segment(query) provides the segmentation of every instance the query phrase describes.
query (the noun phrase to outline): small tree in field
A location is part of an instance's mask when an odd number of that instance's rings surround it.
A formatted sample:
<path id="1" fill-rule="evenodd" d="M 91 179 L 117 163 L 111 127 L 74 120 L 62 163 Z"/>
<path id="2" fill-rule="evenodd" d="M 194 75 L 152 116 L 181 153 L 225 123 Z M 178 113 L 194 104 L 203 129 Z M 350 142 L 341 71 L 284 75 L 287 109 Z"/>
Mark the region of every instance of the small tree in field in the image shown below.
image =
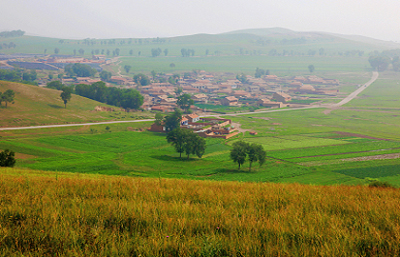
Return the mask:
<path id="1" fill-rule="evenodd" d="M 240 171 L 240 166 L 246 161 L 247 155 L 247 151 L 249 146 L 248 143 L 247 143 L 243 141 L 238 141 L 234 143 L 230 153 L 230 157 L 234 162 L 238 164 L 238 168 Z"/>
<path id="2" fill-rule="evenodd" d="M 309 65 L 308 68 L 311 74 L 315 69 L 314 65 Z"/>
<path id="3" fill-rule="evenodd" d="M 13 167 L 15 164 L 16 163 L 15 154 L 13 151 L 9 151 L 8 149 L 4 150 L 6 151 L 0 152 L 0 167 Z"/>
<path id="4" fill-rule="evenodd" d="M 72 88 L 68 87 L 63 87 L 62 90 L 62 92 L 60 96 L 64 102 L 65 106 L 66 109 L 67 102 L 70 101 L 72 92 Z"/>

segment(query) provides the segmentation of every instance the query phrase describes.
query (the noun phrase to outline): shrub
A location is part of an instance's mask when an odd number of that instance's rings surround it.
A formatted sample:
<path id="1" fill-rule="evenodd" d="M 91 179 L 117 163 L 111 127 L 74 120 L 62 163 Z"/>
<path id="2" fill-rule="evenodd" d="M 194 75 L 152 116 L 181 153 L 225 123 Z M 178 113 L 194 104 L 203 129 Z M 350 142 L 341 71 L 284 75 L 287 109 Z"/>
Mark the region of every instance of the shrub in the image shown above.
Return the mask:
<path id="1" fill-rule="evenodd" d="M 388 182 L 377 181 L 373 181 L 369 183 L 369 187 L 382 188 L 397 188 L 394 186 Z"/>

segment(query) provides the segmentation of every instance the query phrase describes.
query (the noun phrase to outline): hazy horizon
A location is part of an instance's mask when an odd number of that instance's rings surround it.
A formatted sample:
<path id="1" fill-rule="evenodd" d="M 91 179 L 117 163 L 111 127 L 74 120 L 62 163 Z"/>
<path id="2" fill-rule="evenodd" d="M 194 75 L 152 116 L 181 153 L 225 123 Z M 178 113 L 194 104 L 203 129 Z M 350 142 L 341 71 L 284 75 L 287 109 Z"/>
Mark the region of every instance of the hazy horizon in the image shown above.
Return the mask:
<path id="1" fill-rule="evenodd" d="M 197 34 L 202 33 L 215 34 L 245 29 L 270 28 L 279 27 L 301 32 L 322 32 L 364 36 L 382 40 L 400 42 L 400 17 L 397 13 L 400 8 L 400 1 L 390 0 L 360 0 L 350 1 L 340 0 L 328 3 L 311 0 L 307 0 L 300 2 L 292 0 L 284 0 L 279 2 L 250 0 L 216 1 L 206 0 L 199 2 L 185 2 L 181 0 L 172 0 L 168 2 L 141 0 L 135 2 L 124 0 L 106 1 L 108 0 L 62 1 L 36 0 L 4 0 L 3 7 L 0 13 L 0 31 L 21 29 L 29 35 L 70 39 L 99 38 L 119 38 L 170 37 Z"/>

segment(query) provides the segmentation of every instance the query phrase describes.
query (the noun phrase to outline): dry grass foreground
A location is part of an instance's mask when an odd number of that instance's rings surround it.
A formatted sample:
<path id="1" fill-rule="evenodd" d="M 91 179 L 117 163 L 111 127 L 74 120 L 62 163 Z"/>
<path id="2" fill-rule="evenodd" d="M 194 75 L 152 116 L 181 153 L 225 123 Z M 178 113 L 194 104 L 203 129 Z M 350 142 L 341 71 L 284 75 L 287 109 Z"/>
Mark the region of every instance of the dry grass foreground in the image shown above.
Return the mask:
<path id="1" fill-rule="evenodd" d="M 363 186 L 309 186 L 293 184 L 222 182 L 91 176 L 75 174 L 43 172 L 2 168 L 0 174 L 0 256 L 238 256 L 398 256 L 400 252 L 400 191 L 396 189 L 374 189 Z"/>

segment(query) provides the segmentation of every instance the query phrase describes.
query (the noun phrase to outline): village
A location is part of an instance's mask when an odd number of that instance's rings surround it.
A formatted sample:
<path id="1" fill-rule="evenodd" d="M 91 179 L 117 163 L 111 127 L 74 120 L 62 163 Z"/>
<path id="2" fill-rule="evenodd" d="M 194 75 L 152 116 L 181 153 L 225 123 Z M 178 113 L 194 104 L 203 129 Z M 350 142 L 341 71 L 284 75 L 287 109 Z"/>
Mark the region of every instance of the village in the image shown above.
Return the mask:
<path id="1" fill-rule="evenodd" d="M 191 72 L 186 72 L 182 75 L 170 73 L 159 73 L 152 79 L 148 85 L 142 85 L 135 83 L 133 76 L 121 75 L 120 71 L 105 82 L 107 87 L 116 87 L 137 89 L 144 97 L 144 101 L 141 107 L 143 110 L 164 112 L 172 112 L 177 106 L 177 97 L 182 94 L 190 94 L 195 104 L 190 108 L 196 112 L 215 112 L 213 106 L 224 106 L 235 111 L 239 107 L 248 107 L 249 111 L 261 108 L 268 108 L 301 107 L 312 104 L 325 97 L 336 97 L 339 93 L 339 80 L 323 78 L 314 75 L 281 77 L 274 75 L 264 75 L 257 77 L 243 74 L 240 76 L 233 73 L 214 73 L 201 70 L 195 70 Z M 117 58 L 108 58 L 104 55 L 94 55 L 90 58 L 86 58 L 74 56 L 53 55 L 49 56 L 40 56 L 32 61 L 32 56 L 21 57 L 14 59 L 10 57 L 1 63 L 9 66 L 16 65 L 21 68 L 41 70 L 60 71 L 67 65 L 77 63 L 88 65 L 99 72 L 103 70 L 108 70 L 116 62 Z M 58 77 L 64 85 L 91 84 L 102 81 L 99 77 L 68 77 L 63 76 Z M 50 80 L 46 78 L 39 78 L 39 86 L 45 86 Z"/>

